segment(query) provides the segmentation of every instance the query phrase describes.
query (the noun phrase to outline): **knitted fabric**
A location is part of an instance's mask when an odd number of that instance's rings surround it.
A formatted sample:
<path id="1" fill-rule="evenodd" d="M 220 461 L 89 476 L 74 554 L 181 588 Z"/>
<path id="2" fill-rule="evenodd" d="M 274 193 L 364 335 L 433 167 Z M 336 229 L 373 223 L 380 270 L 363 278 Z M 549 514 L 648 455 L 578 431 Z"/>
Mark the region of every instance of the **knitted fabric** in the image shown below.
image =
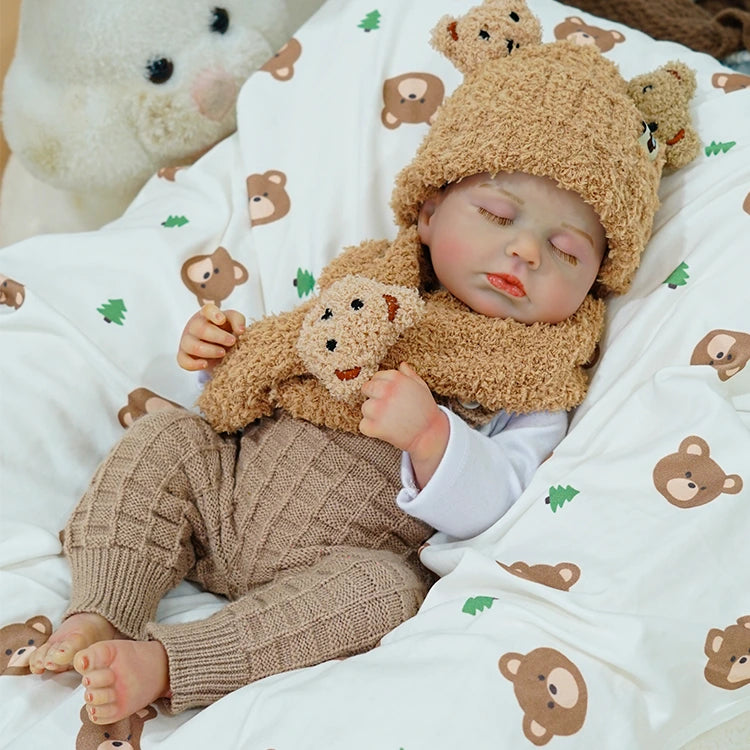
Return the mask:
<path id="1" fill-rule="evenodd" d="M 403 228 L 416 222 L 420 207 L 436 188 L 459 180 L 464 177 L 481 173 L 519 172 L 552 178 L 564 189 L 574 191 L 595 209 L 608 236 L 608 252 L 598 278 L 610 290 L 620 294 L 628 289 L 650 234 L 656 209 L 663 157 L 653 158 L 638 140 L 643 132 L 643 117 L 627 93 L 627 85 L 614 64 L 594 48 L 565 41 L 522 48 L 506 58 L 487 61 L 466 79 L 445 102 L 413 161 L 398 174 L 391 202 L 398 222 Z"/>
<path id="2" fill-rule="evenodd" d="M 485 421 L 498 409 L 519 413 L 572 408 L 583 400 L 587 386 L 585 367 L 592 358 L 603 327 L 604 308 L 600 293 L 627 291 L 651 233 L 662 167 L 672 154 L 675 167 L 693 159 L 701 143 L 690 126 L 688 85 L 674 116 L 662 122 L 659 107 L 671 106 L 672 96 L 657 85 L 641 85 L 642 104 L 650 110 L 646 121 L 614 64 L 595 49 L 566 41 L 536 45 L 523 36 L 523 46 L 484 43 L 494 22 L 507 23 L 509 8 L 503 0 L 488 0 L 459 19 L 444 18 L 433 33 L 433 43 L 465 72 L 464 80 L 442 104 L 413 161 L 398 174 L 391 202 L 400 231 L 393 242 L 368 240 L 335 259 L 319 276 L 319 294 L 291 312 L 267 317 L 250 325 L 216 370 L 197 404 L 217 431 L 234 431 L 280 407 L 297 417 L 336 429 L 358 432 L 361 384 L 356 373 L 397 366 L 402 359 L 412 364 L 441 404 L 479 403 L 478 411 L 460 413 L 473 423 Z M 435 191 L 471 175 L 518 171 L 552 179 L 563 189 L 574 191 L 595 209 L 605 230 L 609 248 L 599 271 L 599 283 L 574 314 L 560 324 L 486 320 L 449 295 L 440 292 L 416 230 L 420 208 Z M 366 364 L 355 361 L 346 366 L 347 388 L 337 388 L 318 376 L 326 352 L 309 353 L 300 344 L 301 329 L 307 320 L 332 318 L 325 296 L 332 284 L 348 274 L 380 283 L 418 289 L 427 312 L 401 333 L 396 343 L 381 356 L 384 347 L 373 331 L 360 331 L 359 340 L 374 342 Z M 675 146 L 658 141 L 672 134 L 672 127 L 686 136 Z M 533 36 L 538 27 L 519 9 L 526 33 Z M 330 336 L 337 360 L 343 357 L 339 334 Z M 662 72 L 662 78 L 676 80 L 670 71 Z M 477 27 L 483 32 L 477 45 Z"/>
<path id="3" fill-rule="evenodd" d="M 416 550 L 432 530 L 398 510 L 393 500 L 400 486 L 397 451 L 384 442 L 319 428 L 283 414 L 250 427 L 241 438 L 217 435 L 202 419 L 182 410 L 166 410 L 138 419 L 102 464 L 65 528 L 64 547 L 72 568 L 72 595 L 67 614 L 96 611 L 127 637 L 159 639 L 168 651 L 173 712 L 206 703 L 261 677 L 370 649 L 388 631 L 415 613 L 431 581 L 416 560 Z M 208 620 L 178 625 L 155 625 L 156 606 L 166 592 L 186 577 L 210 591 L 226 596 L 234 602 Z"/>
<path id="4" fill-rule="evenodd" d="M 657 39 L 675 41 L 697 51 L 706 53 L 720 59 L 736 51 L 750 49 L 750 0 L 660 0 L 576 0 L 566 3 L 586 12 L 621 23 L 640 30 Z"/>
<path id="5" fill-rule="evenodd" d="M 462 413 L 469 421 L 484 422 L 500 409 L 521 413 L 572 408 L 584 398 L 588 381 L 583 367 L 592 356 L 603 326 L 604 303 L 589 296 L 576 314 L 558 324 L 523 324 L 513 320 L 479 315 L 444 291 L 435 289 L 435 280 L 426 264 L 415 226 L 402 230 L 394 242 L 367 242 L 343 254 L 329 265 L 318 282 L 323 290 L 356 267 L 361 275 L 389 284 L 398 279 L 405 286 L 418 288 L 425 302 L 425 313 L 416 324 L 406 330 L 381 360 L 381 367 L 397 367 L 401 361 L 409 361 L 426 381 L 438 401 L 453 406 L 462 402 L 478 402 L 483 408 Z M 197 402 L 214 429 L 232 432 L 280 406 L 298 418 L 352 432 L 358 432 L 361 401 L 346 402 L 335 399 L 318 379 L 310 376 L 296 348 L 303 320 L 317 304 L 322 310 L 326 305 L 314 298 L 294 310 L 263 319 L 248 328 L 213 375 Z"/>

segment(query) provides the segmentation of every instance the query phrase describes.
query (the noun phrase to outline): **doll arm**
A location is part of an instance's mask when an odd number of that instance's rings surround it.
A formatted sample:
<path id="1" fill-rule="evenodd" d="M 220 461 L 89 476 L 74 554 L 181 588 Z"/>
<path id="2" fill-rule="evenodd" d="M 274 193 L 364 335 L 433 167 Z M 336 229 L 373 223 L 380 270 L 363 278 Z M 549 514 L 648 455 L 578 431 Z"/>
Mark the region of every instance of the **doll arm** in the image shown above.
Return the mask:
<path id="1" fill-rule="evenodd" d="M 233 432 L 241 429 L 259 417 L 271 415 L 276 405 L 273 395 L 277 384 L 305 372 L 305 368 L 298 356 L 295 347 L 302 321 L 313 299 L 291 311 L 263 318 L 251 324 L 238 338 L 236 345 L 229 351 L 198 399 L 198 406 L 214 429 L 220 432 Z"/>

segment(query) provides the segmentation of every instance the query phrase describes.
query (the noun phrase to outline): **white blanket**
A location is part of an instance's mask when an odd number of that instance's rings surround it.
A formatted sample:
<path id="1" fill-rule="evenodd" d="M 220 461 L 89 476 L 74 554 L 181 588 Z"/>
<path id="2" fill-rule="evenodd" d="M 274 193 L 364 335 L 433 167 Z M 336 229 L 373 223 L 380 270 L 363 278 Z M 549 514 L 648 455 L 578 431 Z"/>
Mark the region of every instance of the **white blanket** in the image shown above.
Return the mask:
<path id="1" fill-rule="evenodd" d="M 262 680 L 206 708 L 175 717 L 143 715 L 132 726 L 131 746 L 167 750 L 191 748 L 404 748 L 524 748 L 549 743 L 556 748 L 677 748 L 750 708 L 750 570 L 746 549 L 750 531 L 750 332 L 747 279 L 750 272 L 750 89 L 725 93 L 727 70 L 708 57 L 548 0 L 530 0 L 549 42 L 564 19 L 576 16 L 602 39 L 615 30 L 624 38 L 605 52 L 628 78 L 680 58 L 696 71 L 699 86 L 691 108 L 704 149 L 694 163 L 663 180 L 655 231 L 631 291 L 610 305 L 607 332 L 587 400 L 574 416 L 569 434 L 507 515 L 481 536 L 458 544 L 435 536 L 421 560 L 441 575 L 418 615 L 395 630 L 372 653 Z M 406 122 L 388 129 L 381 120 L 383 81 L 406 72 L 431 72 L 451 91 L 459 75 L 428 43 L 430 29 L 444 13 L 461 14 L 472 0 L 381 0 L 377 12 L 364 0 L 329 0 L 280 57 L 275 74 L 261 70 L 248 81 L 239 101 L 239 130 L 190 168 L 151 180 L 122 219 L 95 233 L 37 237 L 0 251 L 1 415 L 0 599 L 3 625 L 45 615 L 56 626 L 64 609 L 70 580 L 57 535 L 98 463 L 139 410 L 157 408 L 161 397 L 190 408 L 199 390 L 194 375 L 180 371 L 173 359 L 182 326 L 207 294 L 251 317 L 288 308 L 310 295 L 319 270 L 344 246 L 396 234 L 387 205 L 394 175 L 411 157 L 428 124 Z M 81 725 L 82 690 L 73 674 L 43 677 L 0 675 L 0 748 L 97 747 Z M 183 583 L 160 606 L 159 619 L 177 622 L 206 616 L 222 602 Z M 235 280 L 218 289 L 215 268 Z"/>

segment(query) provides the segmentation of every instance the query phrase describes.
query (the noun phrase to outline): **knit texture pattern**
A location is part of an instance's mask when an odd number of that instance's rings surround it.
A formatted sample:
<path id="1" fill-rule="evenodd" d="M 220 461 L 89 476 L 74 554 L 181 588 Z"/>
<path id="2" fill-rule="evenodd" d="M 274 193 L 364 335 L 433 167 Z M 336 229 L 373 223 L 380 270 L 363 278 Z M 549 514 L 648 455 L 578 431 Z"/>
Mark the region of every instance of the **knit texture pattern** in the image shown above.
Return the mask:
<path id="1" fill-rule="evenodd" d="M 416 551 L 432 530 L 399 510 L 393 500 L 400 486 L 398 451 L 384 442 L 313 426 L 282 413 L 249 428 L 243 436 L 219 436 L 198 416 L 177 409 L 146 416 L 134 423 L 96 473 L 64 532 L 64 548 L 72 570 L 72 596 L 66 615 L 94 611 L 107 619 L 127 638 L 157 638 L 165 645 L 170 661 L 171 711 L 204 705 L 245 684 L 268 675 L 367 650 L 396 625 L 415 613 L 430 583 L 429 575 L 417 562 Z M 194 623 L 162 625 L 154 623 L 157 605 L 166 592 L 186 577 L 233 602 L 210 619 Z"/>

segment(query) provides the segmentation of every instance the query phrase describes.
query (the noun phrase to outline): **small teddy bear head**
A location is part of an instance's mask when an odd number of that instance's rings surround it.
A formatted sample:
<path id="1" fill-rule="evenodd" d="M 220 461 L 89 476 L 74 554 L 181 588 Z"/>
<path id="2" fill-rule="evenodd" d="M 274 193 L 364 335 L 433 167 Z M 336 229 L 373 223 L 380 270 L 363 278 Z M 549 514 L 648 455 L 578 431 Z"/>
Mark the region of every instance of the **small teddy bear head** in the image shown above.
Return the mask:
<path id="1" fill-rule="evenodd" d="M 416 289 L 394 285 L 388 285 L 363 276 L 347 275 L 326 289 L 304 318 L 297 343 L 298 354 L 308 370 L 324 384 L 334 398 L 350 403 L 360 398 L 361 385 L 375 373 L 387 352 L 405 330 L 415 324 L 421 316 L 424 304 Z"/>
<path id="2" fill-rule="evenodd" d="M 7 675 L 24 675 L 30 673 L 29 666 L 30 656 L 36 649 L 47 641 L 52 631 L 52 624 L 48 618 L 42 615 L 33 617 L 22 623 L 13 623 L 0 628 L 0 674 Z"/>
<path id="3" fill-rule="evenodd" d="M 637 76 L 628 82 L 628 93 L 642 114 L 648 128 L 661 145 L 665 152 L 667 167 L 678 168 L 686 165 L 696 156 L 700 148 L 700 143 L 697 133 L 690 123 L 689 103 L 696 89 L 696 80 L 694 72 L 683 63 L 678 61 L 668 63 L 654 71 Z"/>
<path id="4" fill-rule="evenodd" d="M 515 50 L 527 45 L 541 43 L 541 27 L 537 18 L 531 13 L 523 0 L 486 0 L 480 5 L 476 6 L 459 18 L 447 15 L 440 19 L 432 33 L 432 46 L 452 61 L 456 68 L 466 75 L 488 60 L 509 56 Z"/>

